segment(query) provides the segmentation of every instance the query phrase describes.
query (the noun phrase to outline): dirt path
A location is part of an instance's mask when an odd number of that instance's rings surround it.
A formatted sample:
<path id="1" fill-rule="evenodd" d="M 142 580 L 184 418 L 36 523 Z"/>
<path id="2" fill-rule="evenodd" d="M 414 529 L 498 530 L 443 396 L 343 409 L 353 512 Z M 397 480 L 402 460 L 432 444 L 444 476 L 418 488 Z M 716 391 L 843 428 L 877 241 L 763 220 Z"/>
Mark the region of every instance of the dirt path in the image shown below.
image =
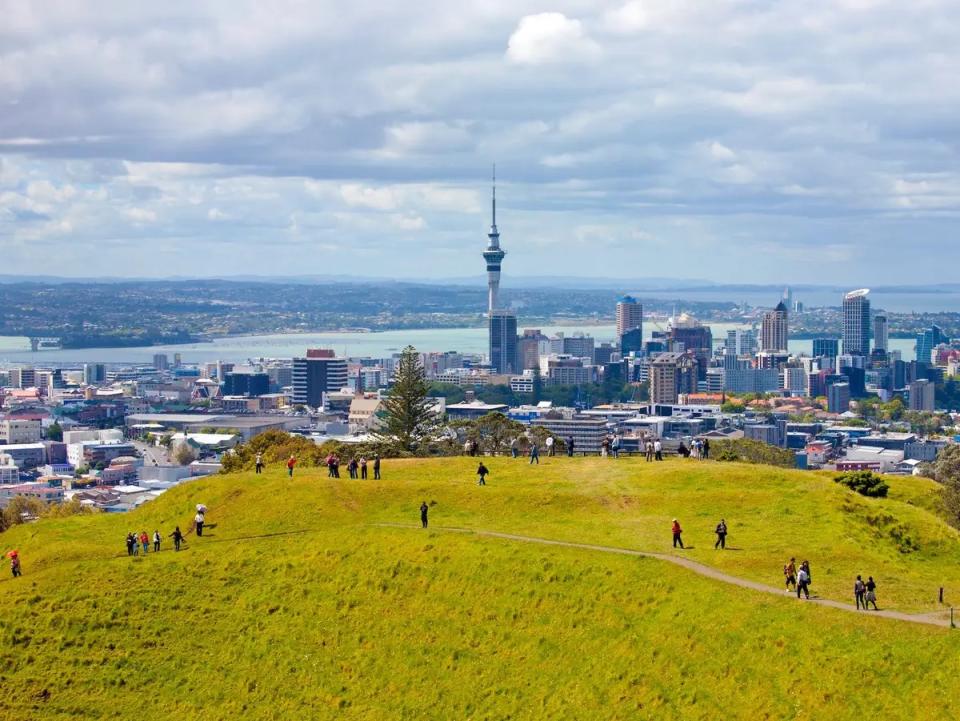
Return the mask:
<path id="1" fill-rule="evenodd" d="M 702 576 L 747 589 L 782 597 L 786 595 L 782 587 L 774 587 L 728 574 L 701 563 L 679 556 L 592 544 L 562 541 L 493 531 L 453 527 L 439 527 L 431 526 L 430 530 L 461 533 L 521 542 L 581 549 L 593 551 L 648 558 L 664 561 L 687 569 Z M 938 613 L 912 614 L 889 610 L 863 612 L 848 603 L 822 598 L 812 598 L 807 602 L 858 614 L 950 628 L 949 616 Z M 419 529 L 419 526 L 395 523 L 379 523 L 371 525 L 383 527 Z"/>

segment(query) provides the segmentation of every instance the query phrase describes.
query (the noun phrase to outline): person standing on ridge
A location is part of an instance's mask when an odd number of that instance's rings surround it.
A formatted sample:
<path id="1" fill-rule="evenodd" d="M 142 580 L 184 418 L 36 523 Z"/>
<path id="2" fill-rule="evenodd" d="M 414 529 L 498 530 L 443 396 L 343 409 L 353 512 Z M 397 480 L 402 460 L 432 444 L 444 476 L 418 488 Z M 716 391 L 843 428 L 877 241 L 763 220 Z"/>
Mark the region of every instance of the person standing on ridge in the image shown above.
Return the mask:
<path id="1" fill-rule="evenodd" d="M 348 472 L 349 478 L 353 479 L 357 479 L 358 464 L 357 460 L 354 456 L 348 463 Z"/>
<path id="2" fill-rule="evenodd" d="M 425 501 L 423 501 L 420 507 L 420 516 L 421 520 L 422 528 L 428 528 L 428 515 L 429 507 Z"/>
<path id="3" fill-rule="evenodd" d="M 140 535 L 139 539 L 142 546 L 143 554 L 146 556 L 148 552 L 150 544 L 150 538 L 147 532 L 143 530 Z"/>
<path id="4" fill-rule="evenodd" d="M 154 552 L 159 552 L 161 547 L 161 536 L 158 530 L 155 529 L 153 536 L 153 540 Z"/>
<path id="5" fill-rule="evenodd" d="M 195 524 L 196 534 L 198 537 L 202 537 L 203 528 L 205 521 L 205 516 L 199 509 L 195 516 L 194 522 Z"/>
<path id="6" fill-rule="evenodd" d="M 136 542 L 132 532 L 129 532 L 126 537 L 126 544 L 128 556 L 134 556 L 134 547 Z"/>
<path id="7" fill-rule="evenodd" d="M 374 476 L 374 480 L 380 480 L 381 476 L 380 475 L 381 460 L 379 454 L 375 454 L 374 459 L 373 466 Z"/>
<path id="8" fill-rule="evenodd" d="M 725 541 L 727 534 L 727 526 L 724 519 L 721 519 L 715 530 L 717 536 L 717 540 L 715 544 L 715 549 L 725 549 Z"/>
<path id="9" fill-rule="evenodd" d="M 648 438 L 645 443 L 645 460 L 648 462 L 652 462 L 654 458 L 654 445 L 652 441 Z"/>
<path id="10" fill-rule="evenodd" d="M 574 447 L 575 443 L 572 435 L 568 437 L 566 442 L 567 454 L 568 457 L 573 457 L 574 453 Z"/>
<path id="11" fill-rule="evenodd" d="M 513 438 L 510 443 L 510 447 L 511 455 L 514 459 L 518 458 L 518 438 Z"/>
<path id="12" fill-rule="evenodd" d="M 618 459 L 619 455 L 620 445 L 621 443 L 619 434 L 615 434 L 611 442 L 611 446 L 610 446 L 613 458 Z"/>
<path id="13" fill-rule="evenodd" d="M 710 447 L 709 440 L 710 439 L 704 438 L 702 442 L 702 455 L 703 459 L 709 459 L 709 451 Z"/>
<path id="14" fill-rule="evenodd" d="M 866 594 L 865 592 L 864 610 L 868 610 L 867 604 L 873 603 L 874 607 L 874 610 L 879 610 L 876 603 L 876 589 L 877 585 L 871 575 L 869 576 L 865 586 Z"/>
<path id="15" fill-rule="evenodd" d="M 485 478 L 489 471 L 481 461 L 479 464 L 477 471 L 477 474 L 479 478 L 478 485 L 482 486 L 486 486 Z"/>
<path id="16" fill-rule="evenodd" d="M 179 551 L 181 547 L 181 544 L 184 538 L 179 526 L 176 526 L 174 532 L 169 536 L 174 539 L 175 551 Z"/>
<path id="17" fill-rule="evenodd" d="M 791 557 L 790 561 L 783 566 L 783 571 L 785 582 L 786 593 L 791 593 L 791 586 L 796 587 L 797 566 L 796 568 L 795 558 Z"/>
<path id="18" fill-rule="evenodd" d="M 865 596 L 866 588 L 861 575 L 857 575 L 854 585 L 854 589 L 855 601 L 857 610 L 864 609 L 862 610 L 867 610 Z"/>
<path id="19" fill-rule="evenodd" d="M 258 452 L 255 459 L 255 474 L 261 474 L 263 465 L 262 457 L 262 453 Z"/>
<path id="20" fill-rule="evenodd" d="M 546 437 L 545 444 L 547 448 L 547 454 L 549 458 L 555 455 L 555 443 L 554 439 L 552 435 Z"/>
<path id="21" fill-rule="evenodd" d="M 662 443 L 659 438 L 655 440 L 654 445 L 655 459 L 658 461 L 663 461 L 662 448 Z"/>
<path id="22" fill-rule="evenodd" d="M 675 548 L 679 545 L 680 549 L 684 549 L 684 545 L 681 537 L 682 529 L 677 519 L 673 519 L 672 524 L 673 547 Z"/>
<path id="23" fill-rule="evenodd" d="M 804 595 L 805 600 L 809 600 L 810 596 L 809 591 L 809 586 L 812 581 L 812 578 L 809 571 L 809 566 L 807 561 L 804 561 L 801 565 L 797 574 L 797 597 L 800 598 L 801 591 Z"/>
<path id="24" fill-rule="evenodd" d="M 529 462 L 531 465 L 535 463 L 539 466 L 539 452 L 537 444 L 533 442 L 530 449 L 530 460 Z"/>
<path id="25" fill-rule="evenodd" d="M 293 478 L 293 467 L 297 464 L 297 460 L 294 456 L 290 456 L 287 460 L 287 478 Z"/>
<path id="26" fill-rule="evenodd" d="M 367 460 L 364 455 L 360 460 L 360 473 L 361 479 L 368 479 L 368 464 Z"/>
<path id="27" fill-rule="evenodd" d="M 22 573 L 21 563 L 19 553 L 16 549 L 7 553 L 7 557 L 10 558 L 12 578 L 20 577 Z"/>

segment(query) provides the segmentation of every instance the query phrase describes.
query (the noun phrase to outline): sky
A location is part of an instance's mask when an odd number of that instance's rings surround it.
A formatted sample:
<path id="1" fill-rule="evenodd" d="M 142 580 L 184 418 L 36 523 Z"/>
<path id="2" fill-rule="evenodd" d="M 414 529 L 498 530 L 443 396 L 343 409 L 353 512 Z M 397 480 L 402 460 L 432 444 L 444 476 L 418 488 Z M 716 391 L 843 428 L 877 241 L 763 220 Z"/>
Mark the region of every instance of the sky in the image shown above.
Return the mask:
<path id="1" fill-rule="evenodd" d="M 955 281 L 960 251 L 955 239 L 959 206 L 960 6 L 950 1 L 812 0 L 797 2 L 658 0 L 543 2 L 484 0 L 420 0 L 410 3 L 246 0 L 145 3 L 0 0 L 0 273 L 83 276 L 328 275 L 417 278 L 481 276 L 488 227 L 491 165 L 496 162 L 504 287 L 512 276 L 677 277 L 732 283 L 915 283 Z"/>

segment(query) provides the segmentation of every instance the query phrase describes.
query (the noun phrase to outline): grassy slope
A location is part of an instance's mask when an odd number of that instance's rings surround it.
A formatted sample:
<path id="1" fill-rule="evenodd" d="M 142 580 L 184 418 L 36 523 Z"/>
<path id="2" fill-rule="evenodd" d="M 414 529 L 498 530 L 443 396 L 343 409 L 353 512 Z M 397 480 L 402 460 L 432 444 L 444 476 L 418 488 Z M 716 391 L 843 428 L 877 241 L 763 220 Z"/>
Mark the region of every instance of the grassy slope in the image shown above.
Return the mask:
<path id="1" fill-rule="evenodd" d="M 502 458 L 486 462 L 494 472 L 485 490 L 471 484 L 473 463 L 466 460 L 387 463 L 385 482 L 333 482 L 311 472 L 288 481 L 276 470 L 259 483 L 251 476 L 205 480 L 182 486 L 130 516 L 101 516 L 52 521 L 21 528 L 1 537 L 24 552 L 25 578 L 0 584 L 0 718 L 151 717 L 198 713 L 204 718 L 505 718 L 667 717 L 726 718 L 853 718 L 877 711 L 887 718 L 957 717 L 958 661 L 954 636 L 946 631 L 845 614 L 715 583 L 660 562 L 441 533 L 371 527 L 369 522 L 415 520 L 420 499 L 436 500 L 431 522 L 665 551 L 671 515 L 684 520 L 696 557 L 744 576 L 776 581 L 786 548 L 811 558 L 819 591 L 845 598 L 851 564 L 882 579 L 881 601 L 894 599 L 904 606 L 922 605 L 924 594 L 910 590 L 944 577 L 957 590 L 957 537 L 926 509 L 933 488 L 916 479 L 896 479 L 892 499 L 876 502 L 851 496 L 823 477 L 759 467 L 547 459 L 539 470 Z M 198 500 L 210 505 L 211 537 L 191 540 L 188 550 L 130 561 L 122 551 L 125 530 L 185 524 Z M 908 527 L 920 549 L 908 555 L 863 519 L 884 513 Z M 726 514 L 738 552 L 713 553 L 710 530 L 716 514 Z"/>

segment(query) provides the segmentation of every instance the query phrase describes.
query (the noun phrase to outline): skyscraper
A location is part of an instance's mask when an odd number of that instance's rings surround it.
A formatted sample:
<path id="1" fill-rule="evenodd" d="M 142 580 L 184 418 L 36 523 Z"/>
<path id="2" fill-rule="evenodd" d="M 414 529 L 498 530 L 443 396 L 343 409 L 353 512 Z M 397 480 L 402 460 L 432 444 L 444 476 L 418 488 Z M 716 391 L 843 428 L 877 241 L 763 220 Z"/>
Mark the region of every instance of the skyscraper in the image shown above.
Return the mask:
<path id="1" fill-rule="evenodd" d="M 874 318 L 873 326 L 874 330 L 873 334 L 874 340 L 874 351 L 885 353 L 888 349 L 888 323 L 887 316 L 883 314 L 877 314 Z"/>
<path id="2" fill-rule="evenodd" d="M 495 310 L 490 312 L 488 320 L 489 334 L 489 358 L 490 364 L 497 373 L 509 374 L 518 372 L 517 359 L 517 320 L 516 315 L 508 311 Z"/>
<path id="3" fill-rule="evenodd" d="M 916 344 L 916 361 L 928 364 L 932 364 L 932 352 L 939 344 L 949 342 L 949 338 L 945 335 L 940 327 L 932 324 L 931 328 L 918 334 Z"/>
<path id="4" fill-rule="evenodd" d="M 781 301 L 774 309 L 765 313 L 763 317 L 761 329 L 761 351 L 778 352 L 786 352 L 788 341 L 788 313 L 786 305 Z"/>
<path id="5" fill-rule="evenodd" d="M 643 312 L 642 305 L 634 298 L 630 296 L 625 296 L 616 304 L 616 322 L 618 343 L 622 354 L 626 355 L 632 352 L 639 352 L 642 348 L 642 328 Z"/>
<path id="6" fill-rule="evenodd" d="M 850 355 L 868 356 L 870 348 L 870 302 L 868 298 L 869 289 L 860 289 L 846 293 L 843 300 L 843 354 Z"/>
<path id="7" fill-rule="evenodd" d="M 832 338 L 814 338 L 812 344 L 812 356 L 816 358 L 820 357 L 835 358 L 839 355 L 839 340 Z"/>
<path id="8" fill-rule="evenodd" d="M 492 222 L 488 235 L 489 243 L 483 254 L 486 264 L 488 276 L 488 315 L 499 309 L 498 298 L 501 264 L 506 252 L 500 248 L 499 239 L 499 234 L 496 223 L 495 171 L 494 167 L 492 194 Z"/>
<path id="9" fill-rule="evenodd" d="M 307 351 L 306 357 L 293 359 L 292 381 L 293 387 L 293 403 L 319 409 L 323 404 L 323 397 L 325 393 L 339 391 L 348 384 L 348 371 L 346 359 L 336 358 L 332 350 L 311 349 Z"/>

